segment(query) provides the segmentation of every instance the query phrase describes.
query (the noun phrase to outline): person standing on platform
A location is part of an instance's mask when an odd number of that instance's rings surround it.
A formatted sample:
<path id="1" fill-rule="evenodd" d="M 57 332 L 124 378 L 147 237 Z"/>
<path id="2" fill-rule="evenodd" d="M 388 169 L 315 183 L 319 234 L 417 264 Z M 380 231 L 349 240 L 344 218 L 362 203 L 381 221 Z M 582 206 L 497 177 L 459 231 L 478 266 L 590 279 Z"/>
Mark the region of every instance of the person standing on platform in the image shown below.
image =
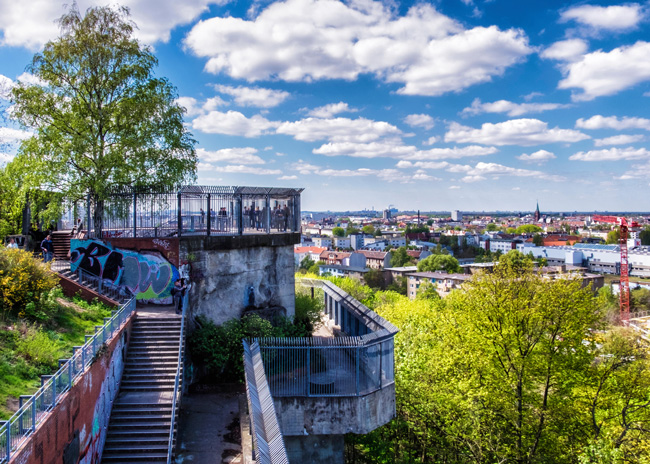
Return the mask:
<path id="1" fill-rule="evenodd" d="M 51 239 L 51 235 L 48 234 L 45 239 L 41 242 L 41 248 L 43 255 L 43 260 L 46 264 L 47 263 L 51 261 L 53 257 L 53 244 Z"/>

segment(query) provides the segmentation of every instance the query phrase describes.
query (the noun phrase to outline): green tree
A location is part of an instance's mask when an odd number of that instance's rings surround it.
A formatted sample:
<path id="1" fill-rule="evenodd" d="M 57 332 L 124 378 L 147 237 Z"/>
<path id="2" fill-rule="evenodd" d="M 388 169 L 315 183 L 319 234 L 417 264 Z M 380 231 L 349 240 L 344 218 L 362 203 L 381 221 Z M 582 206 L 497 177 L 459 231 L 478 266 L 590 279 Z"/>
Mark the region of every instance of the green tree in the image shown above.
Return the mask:
<path id="1" fill-rule="evenodd" d="M 315 262 L 308 254 L 300 263 L 300 264 L 299 268 L 302 269 L 307 270 L 311 268 L 315 263 Z"/>
<path id="2" fill-rule="evenodd" d="M 533 237 L 533 244 L 536 246 L 543 246 L 544 241 L 542 235 L 538 233 L 536 233 Z"/>
<path id="3" fill-rule="evenodd" d="M 423 281 L 417 291 L 416 299 L 421 300 L 437 300 L 441 299 L 441 298 L 435 287 L 432 283 L 428 281 Z"/>
<path id="4" fill-rule="evenodd" d="M 608 231 L 606 242 L 608 244 L 618 244 L 620 239 L 620 231 L 618 227 L 617 227 L 609 232 Z"/>
<path id="5" fill-rule="evenodd" d="M 375 234 L 375 228 L 372 224 L 368 224 L 370 225 L 363 226 L 362 231 L 364 234 L 373 235 Z"/>
<path id="6" fill-rule="evenodd" d="M 417 268 L 419 272 L 436 271 L 444 271 L 448 273 L 456 273 L 461 272 L 461 269 L 458 260 L 449 255 L 443 254 L 433 254 L 418 262 Z"/>
<path id="7" fill-rule="evenodd" d="M 345 229 L 344 229 L 341 227 L 334 227 L 332 230 L 332 232 L 333 236 L 338 237 L 344 237 L 345 235 Z"/>
<path id="8" fill-rule="evenodd" d="M 393 267 L 401 267 L 409 265 L 412 265 L 414 261 L 412 257 L 408 255 L 406 247 L 400 247 L 392 251 L 391 255 L 391 259 L 390 266 Z"/>
<path id="9" fill-rule="evenodd" d="M 498 230 L 498 226 L 496 224 L 492 223 L 488 223 L 486 227 L 486 231 L 491 232 L 497 231 Z"/>
<path id="10" fill-rule="evenodd" d="M 97 7 L 88 9 L 83 17 L 74 3 L 71 10 L 59 19 L 60 31 L 59 38 L 46 44 L 42 52 L 36 54 L 27 70 L 46 85 L 35 85 L 19 82 L 12 92 L 13 114 L 22 124 L 34 130 L 34 136 L 24 141 L 14 162 L 20 163 L 29 174 L 32 184 L 46 190 L 56 190 L 73 200 L 82 199 L 89 193 L 94 206 L 95 226 L 100 229 L 104 200 L 112 188 L 147 185 L 169 186 L 194 181 L 197 161 L 193 140 L 183 124 L 184 109 L 176 103 L 177 91 L 168 80 L 154 76 L 157 59 L 148 47 L 143 47 L 133 36 L 134 27 L 126 8 Z"/>
<path id="11" fill-rule="evenodd" d="M 642 245 L 650 245 L 650 226 L 646 226 L 640 233 L 639 236 Z"/>
<path id="12" fill-rule="evenodd" d="M 381 289 L 385 288 L 386 284 L 382 271 L 377 269 L 372 269 L 365 273 L 363 278 L 365 283 L 371 288 L 376 289 Z"/>
<path id="13" fill-rule="evenodd" d="M 360 234 L 361 232 L 359 229 L 349 225 L 346 230 L 346 236 L 348 236 L 356 234 Z"/>
<path id="14" fill-rule="evenodd" d="M 502 267 L 506 267 L 514 273 L 519 273 L 532 269 L 534 260 L 532 253 L 525 255 L 517 250 L 511 250 L 504 255 L 500 256 L 499 263 Z"/>
<path id="15" fill-rule="evenodd" d="M 540 227 L 536 225 L 532 224 L 526 224 L 524 225 L 518 226 L 515 231 L 516 234 L 530 234 L 539 233 L 543 231 L 544 230 Z"/>

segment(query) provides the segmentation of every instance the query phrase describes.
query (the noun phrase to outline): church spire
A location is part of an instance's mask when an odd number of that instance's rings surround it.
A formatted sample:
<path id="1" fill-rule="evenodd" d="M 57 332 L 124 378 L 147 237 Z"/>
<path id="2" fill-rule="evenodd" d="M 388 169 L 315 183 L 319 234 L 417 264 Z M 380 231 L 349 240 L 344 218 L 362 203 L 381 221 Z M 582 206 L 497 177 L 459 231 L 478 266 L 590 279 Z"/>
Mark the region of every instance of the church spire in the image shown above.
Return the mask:
<path id="1" fill-rule="evenodd" d="M 535 214 L 534 212 L 534 217 L 535 221 L 539 221 L 541 218 L 541 214 L 539 208 L 539 203 L 537 199 L 537 204 Z"/>

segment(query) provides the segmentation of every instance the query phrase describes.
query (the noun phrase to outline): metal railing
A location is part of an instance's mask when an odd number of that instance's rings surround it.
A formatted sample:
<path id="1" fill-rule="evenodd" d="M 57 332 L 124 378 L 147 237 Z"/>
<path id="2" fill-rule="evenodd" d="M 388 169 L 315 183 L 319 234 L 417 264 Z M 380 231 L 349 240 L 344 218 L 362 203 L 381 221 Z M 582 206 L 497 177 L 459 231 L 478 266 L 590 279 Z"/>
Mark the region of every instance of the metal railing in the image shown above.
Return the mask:
<path id="1" fill-rule="evenodd" d="M 271 392 L 274 397 L 292 397 L 296 396 L 319 397 L 338 397 L 361 396 L 374 392 L 394 383 L 394 337 L 398 329 L 329 281 L 314 279 L 303 279 L 298 282 L 305 286 L 322 290 L 325 301 L 325 313 L 340 329 L 342 336 L 331 338 L 318 337 L 304 338 L 269 338 L 255 339 L 259 344 Z"/>
<path id="2" fill-rule="evenodd" d="M 67 271 L 75 276 L 78 283 L 116 302 L 126 302 L 134 296 L 128 292 L 126 287 L 108 284 L 105 280 L 80 268 L 75 271 L 71 271 L 69 261 L 61 260 L 53 260 L 51 266 L 52 270 L 64 276 Z"/>
<path id="3" fill-rule="evenodd" d="M 97 354 L 104 345 L 122 326 L 135 309 L 135 298 L 119 306 L 110 318 L 105 318 L 104 326 L 95 326 L 95 334 L 86 336 L 85 345 L 73 347 L 73 354 L 71 358 L 66 360 L 59 360 L 59 368 L 56 373 L 50 376 L 42 376 L 42 387 L 31 396 L 20 396 L 20 409 L 7 421 L 0 428 L 0 463 L 8 462 L 14 453 L 35 431 L 38 425 L 44 420 L 47 415 L 59 402 L 62 394 L 70 390 L 74 383 L 94 361 Z"/>
<path id="4" fill-rule="evenodd" d="M 185 322 L 189 300 L 190 285 L 186 290 L 182 300 L 182 311 L 180 335 L 177 370 L 175 376 L 174 391 L 172 405 L 170 429 L 168 444 L 168 451 L 167 464 L 171 464 L 173 456 L 174 433 L 176 418 L 176 412 L 178 407 L 180 407 L 180 402 L 182 397 L 181 380 L 181 369 L 183 362 L 185 339 Z"/>
<path id="5" fill-rule="evenodd" d="M 92 204 L 88 197 L 84 222 L 90 238 L 141 237 L 179 237 L 185 235 L 235 235 L 300 231 L 300 195 L 303 189 L 282 188 L 202 186 L 183 186 L 173 190 L 155 189 L 124 189 L 112 191 L 100 206 Z M 93 223 L 94 212 L 97 207 L 102 209 L 102 222 L 101 231 Z"/>
<path id="6" fill-rule="evenodd" d="M 256 341 L 250 344 L 243 339 L 244 352 L 243 357 L 247 397 L 251 423 L 251 430 L 253 438 L 253 445 L 254 459 L 261 464 L 288 464 L 288 459 L 283 439 L 278 422 L 273 401 L 266 378 L 259 345 Z"/>

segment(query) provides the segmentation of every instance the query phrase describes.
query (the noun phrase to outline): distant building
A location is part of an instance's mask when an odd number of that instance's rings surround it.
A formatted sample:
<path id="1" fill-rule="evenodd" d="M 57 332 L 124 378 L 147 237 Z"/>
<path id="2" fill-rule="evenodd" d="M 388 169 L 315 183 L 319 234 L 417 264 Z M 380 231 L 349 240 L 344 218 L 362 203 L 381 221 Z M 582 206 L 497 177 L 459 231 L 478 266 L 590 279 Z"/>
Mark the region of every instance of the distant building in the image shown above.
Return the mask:
<path id="1" fill-rule="evenodd" d="M 359 253 L 363 254 L 366 259 L 366 266 L 372 269 L 383 269 L 386 267 L 390 267 L 390 261 L 392 257 L 391 252 L 375 251 L 359 250 Z"/>
<path id="2" fill-rule="evenodd" d="M 349 236 L 350 240 L 350 246 L 355 250 L 361 249 L 364 245 L 365 241 L 365 236 L 362 234 L 353 234 Z"/>
<path id="3" fill-rule="evenodd" d="M 463 216 L 461 212 L 458 210 L 453 210 L 455 211 L 451 211 L 451 217 L 452 221 L 462 221 Z"/>
<path id="4" fill-rule="evenodd" d="M 537 205 L 536 210 L 534 214 L 534 220 L 537 222 L 539 222 L 541 218 L 541 214 L 539 209 L 539 205 L 537 201 Z"/>
<path id="5" fill-rule="evenodd" d="M 324 236 L 313 236 L 311 241 L 315 244 L 314 245 L 318 247 L 329 248 L 332 246 L 332 237 Z"/>
<path id="6" fill-rule="evenodd" d="M 445 296 L 452 290 L 460 287 L 465 282 L 471 279 L 472 275 L 462 274 L 450 274 L 440 271 L 433 272 L 416 272 L 406 274 L 407 278 L 407 294 L 410 299 L 415 299 L 420 286 L 424 282 L 430 282 L 441 296 Z"/>
<path id="7" fill-rule="evenodd" d="M 296 265 L 300 265 L 305 258 L 305 257 L 309 256 L 314 262 L 318 262 L 320 260 L 320 256 L 323 251 L 327 251 L 327 249 L 322 247 L 306 246 L 294 246 L 294 256 Z"/>
<path id="8" fill-rule="evenodd" d="M 392 214 L 390 209 L 385 209 L 383 212 L 383 220 L 387 221 L 391 219 Z"/>
<path id="9" fill-rule="evenodd" d="M 333 237 L 333 246 L 337 248 L 347 249 L 351 247 L 351 241 L 349 237 Z"/>

